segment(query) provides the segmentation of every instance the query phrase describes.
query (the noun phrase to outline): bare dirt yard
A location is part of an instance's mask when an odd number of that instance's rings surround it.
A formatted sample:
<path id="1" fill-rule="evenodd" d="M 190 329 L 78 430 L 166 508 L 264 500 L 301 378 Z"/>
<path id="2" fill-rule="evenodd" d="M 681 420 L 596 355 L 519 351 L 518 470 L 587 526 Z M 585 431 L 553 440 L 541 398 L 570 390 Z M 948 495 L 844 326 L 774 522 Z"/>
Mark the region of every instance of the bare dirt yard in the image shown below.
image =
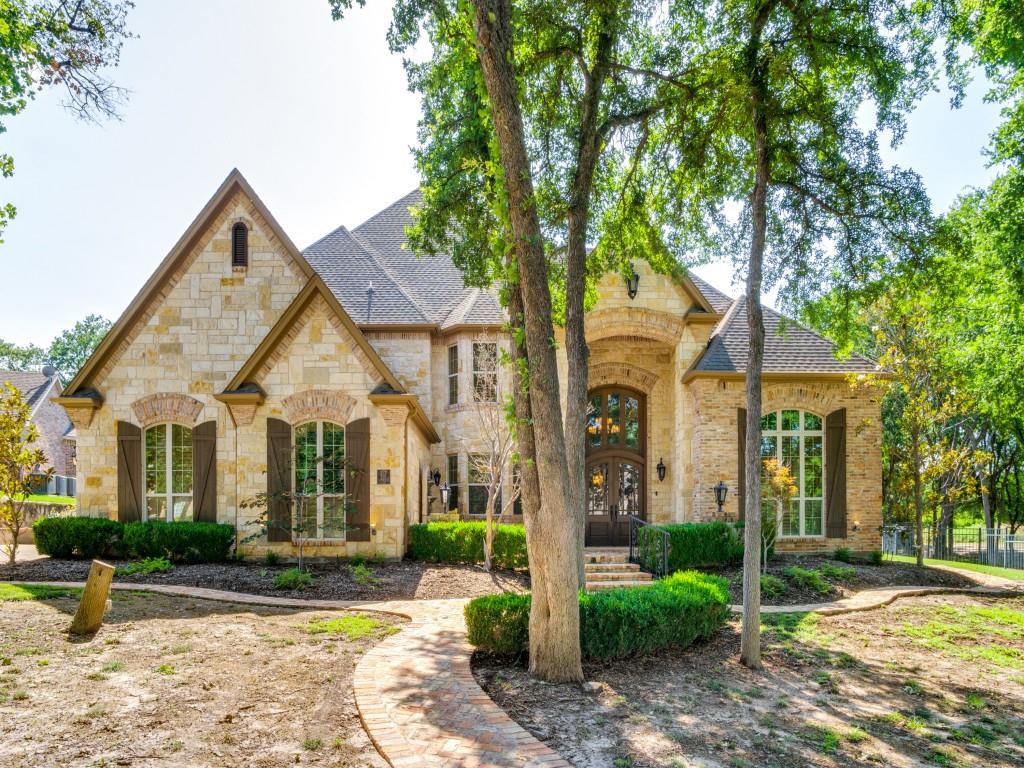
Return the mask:
<path id="1" fill-rule="evenodd" d="M 177 564 L 168 572 L 117 574 L 116 582 L 193 586 L 262 595 L 290 596 L 308 599 L 363 600 L 435 599 L 471 597 L 507 591 L 526 591 L 530 587 L 527 573 L 496 570 L 491 573 L 476 565 L 442 565 L 405 560 L 366 564 L 365 572 L 340 559 L 336 561 L 318 563 L 308 566 L 314 577 L 311 584 L 296 590 L 284 590 L 274 587 L 274 576 L 294 566 L 285 564 L 270 566 L 248 562 L 235 562 L 215 564 Z M 49 581 L 84 581 L 88 573 L 90 561 L 46 559 L 0 566 L 0 581 L 44 582 Z M 113 565 L 123 566 L 129 563 L 112 560 Z"/>
<path id="2" fill-rule="evenodd" d="M 18 600 L 17 588 L 0 584 L 0 764 L 6 768 L 133 766 L 375 766 L 386 767 L 360 725 L 350 685 L 356 657 L 397 628 L 397 619 L 381 614 L 270 609 L 130 592 L 115 592 L 101 632 L 86 640 L 70 641 L 65 633 L 77 604 L 77 596 L 40 600 Z"/>
<path id="3" fill-rule="evenodd" d="M 738 664 L 738 621 L 734 621 L 710 642 L 679 652 L 586 668 L 587 679 L 597 684 L 594 692 L 577 685 L 549 685 L 532 680 L 521 665 L 477 655 L 473 674 L 494 700 L 522 725 L 580 768 L 639 768 L 853 766 L 984 766 L 994 768 L 1024 765 L 1024 597 L 1003 598 L 945 595 L 902 600 L 883 610 L 829 617 L 806 614 L 779 615 L 765 624 L 765 670 L 754 673 Z"/>

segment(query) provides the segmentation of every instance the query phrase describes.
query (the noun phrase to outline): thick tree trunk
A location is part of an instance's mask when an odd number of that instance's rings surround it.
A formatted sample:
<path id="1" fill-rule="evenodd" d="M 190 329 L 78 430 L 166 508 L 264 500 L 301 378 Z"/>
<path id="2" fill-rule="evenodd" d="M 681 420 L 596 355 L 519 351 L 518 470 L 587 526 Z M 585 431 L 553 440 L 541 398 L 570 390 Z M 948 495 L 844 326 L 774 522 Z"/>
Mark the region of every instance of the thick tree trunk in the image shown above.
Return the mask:
<path id="1" fill-rule="evenodd" d="M 565 557 L 580 546 L 575 516 L 570 509 L 569 482 L 560 400 L 546 261 L 527 152 L 512 51 L 511 7 L 508 0 L 475 0 L 474 26 L 477 50 L 491 106 L 505 180 L 510 226 L 513 234 L 529 364 L 528 390 L 534 430 L 537 477 L 540 490 L 539 506 L 526 530 L 531 573 L 532 595 L 529 634 L 530 671 L 533 675 L 549 681 L 574 681 L 583 680 L 579 631 L 578 577 L 575 557 Z"/>
<path id="2" fill-rule="evenodd" d="M 746 376 L 746 435 L 744 468 L 745 472 L 743 618 L 741 634 L 741 663 L 752 669 L 761 669 L 760 630 L 760 604 L 761 484 L 760 438 L 761 426 L 761 381 L 764 347 L 764 329 L 761 302 L 762 272 L 767 230 L 767 196 L 770 179 L 766 108 L 765 102 L 767 93 L 765 66 L 760 57 L 761 32 L 767 21 L 769 9 L 767 2 L 755 19 L 747 55 L 751 80 L 753 144 L 756 163 L 754 185 L 751 198 L 752 235 L 748 267 L 746 301 L 749 349 Z"/>

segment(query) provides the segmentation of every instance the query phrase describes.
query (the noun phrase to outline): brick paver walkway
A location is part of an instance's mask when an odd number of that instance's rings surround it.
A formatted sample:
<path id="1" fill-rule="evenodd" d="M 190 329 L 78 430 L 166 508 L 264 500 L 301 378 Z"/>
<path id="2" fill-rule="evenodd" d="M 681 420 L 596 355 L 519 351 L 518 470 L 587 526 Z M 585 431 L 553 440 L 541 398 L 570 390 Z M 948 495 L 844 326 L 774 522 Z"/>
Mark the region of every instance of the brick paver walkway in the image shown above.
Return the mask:
<path id="1" fill-rule="evenodd" d="M 382 755 L 396 768 L 573 768 L 570 764 L 508 717 L 475 682 L 470 667 L 471 648 L 466 641 L 462 610 L 467 600 L 430 600 L 374 602 L 313 600 L 243 594 L 210 589 L 168 585 L 114 584 L 115 589 L 136 590 L 242 604 L 282 607 L 377 611 L 405 617 L 410 623 L 360 657 L 354 673 L 355 700 L 366 731 Z M 901 597 L 938 593 L 1005 594 L 1009 591 L 1024 592 L 1024 584 L 985 574 L 970 573 L 981 586 L 959 589 L 936 587 L 906 587 L 865 590 L 849 598 L 831 603 L 788 606 L 763 606 L 763 613 L 810 612 L 833 614 L 874 609 L 888 604 Z M 56 586 L 84 586 L 81 582 L 48 582 Z"/>

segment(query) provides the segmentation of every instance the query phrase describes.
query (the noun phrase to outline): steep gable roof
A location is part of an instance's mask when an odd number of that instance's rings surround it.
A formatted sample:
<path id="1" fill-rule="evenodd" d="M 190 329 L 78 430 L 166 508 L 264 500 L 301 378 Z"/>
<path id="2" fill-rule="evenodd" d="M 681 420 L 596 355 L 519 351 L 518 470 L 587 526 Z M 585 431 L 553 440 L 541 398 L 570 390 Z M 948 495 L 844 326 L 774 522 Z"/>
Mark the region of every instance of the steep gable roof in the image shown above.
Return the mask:
<path id="1" fill-rule="evenodd" d="M 145 314 L 146 310 L 178 268 L 190 255 L 213 221 L 238 191 L 250 200 L 271 231 L 307 278 L 317 275 L 238 169 L 231 171 L 214 194 L 160 264 L 65 390 L 67 395 L 62 401 L 79 396 L 95 397 L 96 393 L 92 390 L 94 376 L 117 350 L 122 342 Z"/>
<path id="2" fill-rule="evenodd" d="M 58 379 L 54 377 L 48 377 L 41 372 L 35 371 L 14 371 L 0 370 L 0 385 L 10 381 L 20 393 L 23 400 L 28 404 L 33 412 L 50 390 L 52 386 L 57 385 L 58 395 L 60 391 Z"/>
<path id="3" fill-rule="evenodd" d="M 854 354 L 844 360 L 836 357 L 837 346 L 819 334 L 765 306 L 763 310 L 765 333 L 763 374 L 809 374 L 838 377 L 860 373 L 878 373 L 877 363 L 865 357 Z M 684 376 L 685 381 L 700 375 L 711 376 L 745 375 L 749 347 L 745 298 L 741 297 L 732 301 L 728 310 L 713 332 L 703 353 Z"/>

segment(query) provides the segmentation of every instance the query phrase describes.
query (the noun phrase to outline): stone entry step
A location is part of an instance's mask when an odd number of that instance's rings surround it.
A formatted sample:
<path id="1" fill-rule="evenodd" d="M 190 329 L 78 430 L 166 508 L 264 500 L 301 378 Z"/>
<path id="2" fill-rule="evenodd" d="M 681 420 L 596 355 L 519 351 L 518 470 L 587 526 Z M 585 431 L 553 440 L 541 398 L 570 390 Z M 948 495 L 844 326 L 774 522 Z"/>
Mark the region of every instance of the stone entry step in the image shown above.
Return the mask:
<path id="1" fill-rule="evenodd" d="M 622 581 L 601 581 L 593 582 L 588 580 L 586 584 L 587 591 L 597 591 L 621 588 L 624 587 L 635 587 L 650 586 L 653 582 L 649 580 L 645 581 L 638 580 Z"/>
<path id="2" fill-rule="evenodd" d="M 588 548 L 584 550 L 584 563 L 628 563 L 628 549 L 624 548 L 602 549 L 592 549 Z"/>
<path id="3" fill-rule="evenodd" d="M 628 548 L 588 548 L 584 550 L 586 586 L 588 591 L 609 589 L 621 587 L 642 586 L 652 584 L 652 574 L 641 571 L 638 564 L 628 562 Z"/>

